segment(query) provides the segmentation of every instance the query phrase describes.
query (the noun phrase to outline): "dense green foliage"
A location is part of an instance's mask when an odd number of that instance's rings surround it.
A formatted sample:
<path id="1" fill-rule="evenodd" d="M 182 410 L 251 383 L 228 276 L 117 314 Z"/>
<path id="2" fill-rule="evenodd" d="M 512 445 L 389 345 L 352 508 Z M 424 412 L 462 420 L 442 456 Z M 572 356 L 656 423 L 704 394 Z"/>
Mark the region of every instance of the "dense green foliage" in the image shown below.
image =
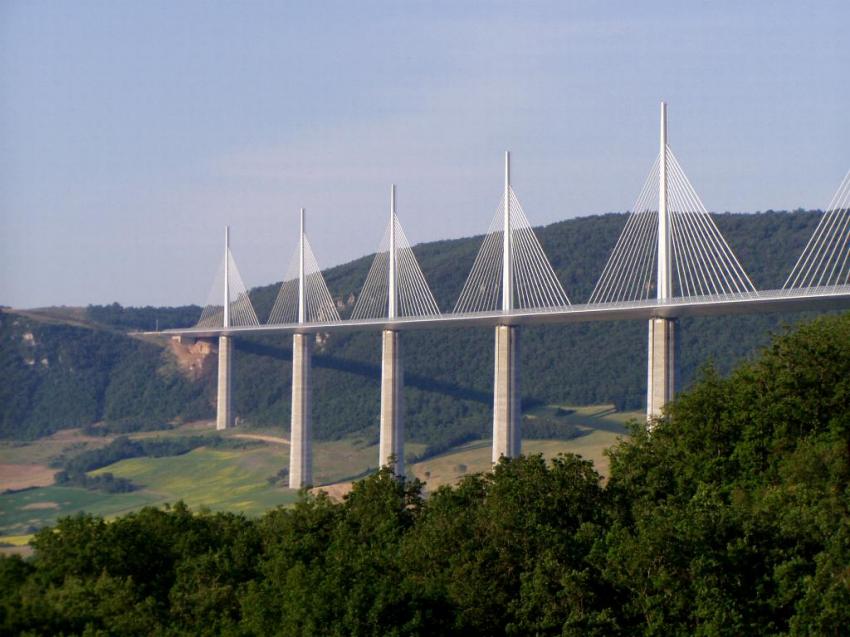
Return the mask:
<path id="1" fill-rule="evenodd" d="M 216 376 L 209 372 L 192 382 L 179 374 L 167 354 L 150 344 L 122 336 L 117 329 L 151 329 L 193 324 L 201 312 L 195 305 L 176 308 L 124 308 L 114 304 L 87 308 L 88 319 L 107 328 L 94 330 L 35 322 L 15 314 L 0 314 L 0 369 L 7 382 L 0 386 L 0 437 L 34 437 L 63 428 L 132 415 L 153 421 L 212 416 Z M 639 408 L 645 399 L 646 325 L 642 321 L 526 328 L 522 332 L 522 400 L 526 410 L 541 404 L 614 404 L 619 408 Z M 493 346 L 491 329 L 463 329 L 404 333 L 402 340 L 408 437 L 437 449 L 489 435 Z M 314 357 L 314 432 L 317 439 L 336 439 L 356 432 L 377 438 L 380 366 L 378 333 L 324 335 Z M 714 218 L 758 288 L 779 288 L 819 219 L 817 213 L 799 211 L 794 213 L 722 214 Z M 289 419 L 291 348 L 289 337 L 239 339 L 234 364 L 234 408 L 242 422 L 286 428 Z M 711 357 L 722 373 L 766 343 L 772 330 L 800 316 L 763 315 L 682 319 L 678 328 L 677 381 L 680 388 L 689 385 L 701 364 Z M 564 220 L 536 231 L 573 303 L 586 301 L 626 220 L 621 213 Z M 442 310 L 451 311 L 480 244 L 481 237 L 421 244 L 414 249 Z M 347 316 L 371 263 L 370 256 L 325 271 L 329 287 Z M 261 320 L 270 314 L 278 285 L 256 288 L 250 293 Z M 568 437 L 571 433 L 552 424 L 544 429 L 530 423 L 527 436 Z M 35 335 L 35 344 L 22 340 L 28 330 Z"/>
<path id="2" fill-rule="evenodd" d="M 61 486 L 77 486 L 92 490 L 102 491 L 108 493 L 125 493 L 134 491 L 139 487 L 130 480 L 122 477 L 117 477 L 111 472 L 95 475 L 90 475 L 83 472 L 71 472 L 63 470 L 56 473 L 54 480 L 56 485 Z"/>
<path id="3" fill-rule="evenodd" d="M 8 634 L 237 635 L 530 635 L 603 636 L 632 635 L 845 635 L 850 620 L 850 315 L 821 319 L 775 341 L 757 360 L 743 365 L 725 378 L 709 368 L 648 435 L 636 424 L 633 437 L 612 450 L 610 482 L 604 486 L 591 464 L 571 455 L 547 463 L 538 456 L 501 462 L 492 473 L 470 476 L 423 499 L 420 483 L 395 480 L 387 470 L 360 482 L 342 504 L 307 494 L 291 509 L 274 509 L 256 521 L 231 514 L 191 513 L 181 505 L 169 510 L 146 509 L 108 523 L 96 517 L 70 517 L 36 534 L 33 559 L 0 558 L 0 630 Z"/>
<path id="4" fill-rule="evenodd" d="M 179 372 L 159 346 L 109 331 L 40 321 L 14 313 L 0 312 L 0 408 L 0 437 L 31 438 L 49 434 L 59 429 L 86 425 L 104 419 L 113 420 L 142 416 L 146 419 L 170 420 L 179 416 L 190 418 L 207 416 L 213 412 L 204 385 L 191 383 Z"/>

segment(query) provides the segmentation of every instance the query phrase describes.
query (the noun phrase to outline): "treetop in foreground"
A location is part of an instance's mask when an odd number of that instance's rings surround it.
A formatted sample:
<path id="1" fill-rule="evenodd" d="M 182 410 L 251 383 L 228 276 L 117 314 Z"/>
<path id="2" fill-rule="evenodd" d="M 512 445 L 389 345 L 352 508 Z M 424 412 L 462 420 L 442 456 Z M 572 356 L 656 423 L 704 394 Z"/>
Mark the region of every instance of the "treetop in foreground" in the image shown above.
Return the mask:
<path id="1" fill-rule="evenodd" d="M 164 511 L 151 508 L 107 522 L 94 516 L 67 518 L 36 535 L 32 559 L 0 559 L 0 630 L 7 634 L 465 635 L 843 635 L 850 620 L 850 315 L 825 317 L 776 338 L 760 356 L 724 377 L 708 367 L 690 390 L 680 395 L 649 435 L 635 422 L 632 437 L 610 450 L 611 474 L 606 485 L 589 462 L 568 454 L 547 463 L 540 455 L 502 461 L 491 473 L 467 476 L 457 485 L 425 494 L 420 482 L 396 480 L 387 469 L 359 482 L 342 503 L 305 493 L 295 507 L 274 509 L 256 520 L 233 514 L 188 511 L 181 503 Z"/>

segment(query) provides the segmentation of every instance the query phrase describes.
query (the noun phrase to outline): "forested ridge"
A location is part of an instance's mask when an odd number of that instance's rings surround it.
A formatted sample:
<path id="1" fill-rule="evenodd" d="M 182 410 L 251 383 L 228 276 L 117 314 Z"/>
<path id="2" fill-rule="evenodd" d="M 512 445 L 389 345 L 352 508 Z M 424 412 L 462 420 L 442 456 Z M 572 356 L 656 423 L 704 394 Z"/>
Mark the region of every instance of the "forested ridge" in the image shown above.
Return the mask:
<path id="1" fill-rule="evenodd" d="M 0 313 L 0 368 L 6 381 L 0 388 L 0 437 L 37 437 L 61 428 L 132 416 L 160 420 L 210 418 L 214 412 L 214 369 L 191 381 L 181 374 L 170 355 L 158 345 L 123 336 L 123 330 L 148 330 L 190 325 L 196 321 L 201 308 L 124 308 L 116 304 L 89 307 L 84 314 L 94 328 L 38 321 L 18 314 Z M 522 399 L 526 409 L 539 404 L 614 404 L 621 408 L 639 408 L 645 399 L 646 325 L 642 321 L 527 328 L 522 331 Z M 437 448 L 489 434 L 493 345 L 491 329 L 463 329 L 404 333 L 402 342 L 405 371 L 408 438 Z M 323 338 L 314 355 L 314 417 L 316 438 L 334 439 L 359 431 L 377 437 L 379 390 L 379 334 L 333 334 Z M 759 289 L 779 287 L 817 224 L 818 212 L 718 214 L 714 219 Z M 286 336 L 238 339 L 234 367 L 234 411 L 245 424 L 288 426 L 291 346 Z M 678 329 L 677 384 L 687 387 L 704 361 L 712 359 L 722 373 L 766 343 L 770 333 L 801 315 L 755 315 L 682 320 Z M 535 230 L 572 302 L 586 301 L 626 220 L 622 213 L 570 219 Z M 480 243 L 481 237 L 421 244 L 414 249 L 442 310 L 451 311 Z M 347 316 L 371 263 L 370 256 L 325 271 L 329 288 Z M 279 285 L 254 288 L 250 294 L 261 320 L 269 314 Z M 527 422 L 528 435 L 551 435 L 553 427 Z"/>
<path id="2" fill-rule="evenodd" d="M 206 383 L 191 383 L 179 371 L 175 363 L 169 360 L 161 346 L 129 337 L 119 332 L 41 320 L 5 311 L 0 311 L 0 400 L 0 437 L 21 439 L 34 438 L 65 428 L 83 426 L 103 420 L 118 420 L 131 417 L 140 417 L 150 421 L 167 420 L 180 416 L 190 419 L 208 416 L 212 411 Z"/>
<path id="3" fill-rule="evenodd" d="M 724 376 L 708 366 L 688 391 L 681 393 L 650 434 L 637 423 L 630 437 L 610 450 L 610 479 L 604 484 L 590 463 L 568 454 L 547 463 L 539 455 L 503 461 L 491 473 L 467 476 L 455 487 L 442 487 L 424 498 L 420 482 L 397 480 L 386 470 L 359 482 L 342 503 L 305 493 L 294 507 L 274 509 L 256 520 L 229 513 L 192 512 L 180 504 L 164 510 L 149 508 L 107 522 L 91 515 L 67 518 L 35 535 L 33 558 L 0 557 L 0 632 L 6 634 L 63 635 L 449 635 L 676 636 L 847 635 L 850 613 L 850 314 L 821 318 L 775 340 L 757 357 Z"/>

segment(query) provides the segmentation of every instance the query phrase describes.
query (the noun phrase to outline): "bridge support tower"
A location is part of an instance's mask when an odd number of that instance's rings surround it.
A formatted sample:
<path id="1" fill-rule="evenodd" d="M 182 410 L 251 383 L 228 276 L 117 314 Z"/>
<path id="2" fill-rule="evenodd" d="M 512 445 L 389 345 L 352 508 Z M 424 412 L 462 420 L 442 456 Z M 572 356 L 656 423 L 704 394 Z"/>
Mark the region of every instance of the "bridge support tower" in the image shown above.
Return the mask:
<path id="1" fill-rule="evenodd" d="M 299 489 L 313 485 L 312 466 L 312 427 L 311 414 L 312 392 L 311 375 L 312 335 L 295 333 L 293 337 L 293 354 L 290 447 L 289 488 Z M 305 273 L 305 212 L 302 207 L 300 215 L 299 270 L 298 306 L 298 322 L 302 324 L 307 320 Z"/>
<path id="2" fill-rule="evenodd" d="M 404 459 L 404 432 L 403 369 L 401 360 L 399 331 L 385 329 L 382 333 L 382 357 L 379 462 L 380 467 L 392 467 L 396 476 L 403 476 L 405 472 Z M 388 254 L 387 315 L 390 320 L 397 318 L 398 314 L 396 214 L 396 196 L 395 185 L 391 185 L 390 194 L 390 217 Z"/>
<path id="3" fill-rule="evenodd" d="M 519 348 L 520 338 L 518 326 L 500 325 L 495 328 L 494 403 L 492 453 L 492 463 L 497 463 L 502 456 L 510 458 L 520 455 L 521 450 L 521 409 Z M 510 154 L 505 152 L 505 174 L 504 197 L 502 285 L 502 312 L 509 313 L 514 309 L 513 288 L 514 280 L 513 269 L 511 213 Z"/>
<path id="4" fill-rule="evenodd" d="M 521 406 L 519 363 L 520 343 L 519 327 L 500 325 L 495 328 L 494 416 L 493 427 L 492 461 L 496 464 L 502 456 L 510 458 L 518 456 L 521 451 L 521 432 L 520 428 Z"/>
<path id="5" fill-rule="evenodd" d="M 230 336 L 220 336 L 218 340 L 218 375 L 217 398 L 216 430 L 225 430 L 233 425 L 232 409 L 232 358 L 233 344 Z"/>
<path id="6" fill-rule="evenodd" d="M 673 319 L 654 318 L 649 320 L 647 400 L 647 417 L 650 422 L 662 415 L 664 406 L 672 400 L 674 391 L 674 359 L 675 323 Z"/>
<path id="7" fill-rule="evenodd" d="M 647 394 L 647 420 L 651 427 L 652 421 L 662 415 L 664 406 L 674 397 L 674 320 L 662 318 L 652 318 L 649 322 Z M 671 227 L 667 204 L 668 188 L 667 149 L 667 119 L 666 102 L 661 102 L 659 172 L 658 239 L 657 262 L 657 279 L 656 290 L 659 303 L 670 300 L 673 294 L 672 275 L 672 256 Z"/>
<path id="8" fill-rule="evenodd" d="M 311 420 L 311 344 L 312 334 L 293 334 L 293 343 L 292 394 L 291 407 L 289 488 L 298 489 L 312 485 L 312 443 Z"/>
<path id="9" fill-rule="evenodd" d="M 230 336 L 220 336 L 218 346 L 218 373 L 216 430 L 224 430 L 232 426 L 233 422 L 232 411 L 232 341 Z M 224 328 L 230 327 L 230 316 L 229 229 L 226 225 L 225 232 L 224 288 L 223 293 L 223 319 L 222 323 Z"/>
<path id="10" fill-rule="evenodd" d="M 392 466 L 396 475 L 403 476 L 405 472 L 404 459 L 404 428 L 403 369 L 400 348 L 400 333 L 394 330 L 383 330 L 382 335 L 382 361 L 379 460 L 380 466 Z"/>

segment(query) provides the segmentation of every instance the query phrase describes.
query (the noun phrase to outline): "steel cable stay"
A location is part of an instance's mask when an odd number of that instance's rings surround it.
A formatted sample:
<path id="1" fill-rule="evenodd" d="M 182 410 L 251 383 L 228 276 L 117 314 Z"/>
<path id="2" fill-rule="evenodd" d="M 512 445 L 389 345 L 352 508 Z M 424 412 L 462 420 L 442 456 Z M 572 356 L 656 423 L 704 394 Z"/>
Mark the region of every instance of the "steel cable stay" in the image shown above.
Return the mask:
<path id="1" fill-rule="evenodd" d="M 816 255 L 820 254 L 819 244 L 829 235 L 829 229 L 833 224 L 833 220 L 840 210 L 838 203 L 840 202 L 840 195 L 850 175 L 850 171 L 834 195 L 824 215 L 803 250 L 785 284 L 785 288 L 802 287 L 797 285 L 806 279 L 813 264 L 813 258 L 817 259 Z"/>
<path id="2" fill-rule="evenodd" d="M 674 256 L 681 255 L 681 259 L 685 266 L 684 270 L 692 275 L 690 283 L 694 293 L 689 296 L 717 294 L 719 289 L 716 283 L 717 273 L 711 268 L 707 250 L 695 224 L 691 218 L 689 211 L 689 204 L 683 201 L 683 196 L 677 186 L 675 179 L 671 179 L 668 195 L 669 213 L 672 228 L 671 237 Z M 679 296 L 687 296 L 684 292 L 687 281 L 679 281 Z M 674 276 L 674 291 L 676 281 Z"/>
<path id="3" fill-rule="evenodd" d="M 834 194 L 825 212 L 794 266 L 782 289 L 791 290 L 812 289 L 842 285 L 847 285 L 850 280 L 850 271 L 844 274 L 848 263 L 850 236 L 850 172 L 848 172 Z"/>
<path id="4" fill-rule="evenodd" d="M 659 161 L 657 156 L 623 229 L 615 245 L 599 279 L 589 299 L 589 303 L 607 303 L 647 298 L 651 287 L 651 273 L 646 272 L 646 265 L 648 258 L 650 269 L 657 246 L 657 236 L 653 229 L 657 226 L 657 189 Z"/>
<path id="5" fill-rule="evenodd" d="M 520 248 L 512 253 L 515 264 L 522 264 L 527 276 L 523 283 L 526 305 L 520 305 L 520 309 L 548 308 L 569 306 L 570 302 L 527 218 L 522 207 L 512 188 L 510 192 L 511 208 L 511 221 L 513 237 L 519 240 L 513 244 Z"/>
<path id="6" fill-rule="evenodd" d="M 723 277 L 723 282 L 720 286 L 724 294 L 740 293 L 745 294 L 755 293 L 755 287 L 734 253 L 703 204 L 675 156 L 668 148 L 668 156 L 672 170 L 671 175 L 674 186 L 684 200 L 682 213 L 692 217 L 691 221 L 695 223 L 696 234 L 701 238 L 700 244 L 705 250 L 706 255 L 713 261 L 717 278 Z"/>
<path id="7" fill-rule="evenodd" d="M 389 254 L 389 242 L 390 228 L 387 224 L 363 285 L 354 305 L 350 318 L 355 320 L 381 317 L 387 315 L 388 291 Z"/>
<path id="8" fill-rule="evenodd" d="M 844 240 L 842 243 L 841 250 L 844 254 L 844 258 L 841 260 L 841 264 L 836 275 L 836 283 L 840 284 L 841 273 L 847 267 L 848 257 L 850 257 L 850 250 L 848 250 L 848 239 L 850 239 L 850 232 L 847 231 L 846 226 L 850 224 L 850 196 L 850 188 L 848 187 L 842 208 L 844 212 L 845 221 Z M 850 276 L 850 270 L 844 278 L 844 284 L 846 285 Z M 839 265 L 837 259 L 830 275 L 831 278 L 835 270 L 835 266 Z M 848 182 L 849 187 L 850 182 Z"/>
<path id="9" fill-rule="evenodd" d="M 515 193 L 512 188 L 508 190 L 510 241 L 510 264 L 512 275 L 511 285 L 513 289 L 513 309 L 555 309 L 570 306 L 570 301 L 529 222 Z M 454 313 L 461 314 L 492 311 L 501 306 L 504 251 L 504 237 L 505 199 L 502 197 L 454 308 Z"/>
<path id="10" fill-rule="evenodd" d="M 504 213 L 504 201 L 502 200 L 493 218 L 454 308 L 454 313 L 474 313 L 494 309 L 498 300 L 499 289 L 502 273 L 501 249 L 502 241 L 502 220 Z"/>
<path id="11" fill-rule="evenodd" d="M 339 320 L 339 315 L 309 241 L 305 235 L 304 240 L 304 266 L 305 322 L 317 322 Z M 267 323 L 271 325 L 297 323 L 299 318 L 299 281 L 300 259 L 299 249 L 296 249 L 278 293 Z"/>
<path id="12" fill-rule="evenodd" d="M 259 322 L 250 300 L 247 289 L 243 281 L 229 247 L 219 267 L 207 300 L 196 327 L 224 327 L 224 307 L 223 290 L 228 289 L 228 313 L 230 326 L 246 327 L 251 326 L 258 326 Z M 227 286 L 225 286 L 225 272 L 227 272 Z"/>
<path id="13" fill-rule="evenodd" d="M 666 200 L 670 247 L 672 295 L 679 298 L 710 297 L 757 294 L 753 284 L 700 199 L 669 146 L 664 147 L 667 183 Z M 648 299 L 656 284 L 654 266 L 658 257 L 658 213 L 661 155 L 660 150 L 589 300 L 591 304 L 635 302 Z"/>
<path id="14" fill-rule="evenodd" d="M 811 269 L 816 261 L 823 259 L 821 245 L 828 241 L 837 218 L 841 216 L 843 209 L 846 215 L 847 203 L 842 204 L 842 194 L 850 185 L 850 173 L 849 171 L 828 205 L 826 215 L 822 217 L 809 242 L 797 262 L 788 281 L 794 280 L 792 284 L 785 283 L 785 288 L 810 287 L 814 280 L 814 276 L 810 276 Z"/>
<path id="15" fill-rule="evenodd" d="M 847 245 L 849 233 L 847 232 L 848 220 L 850 220 L 850 215 L 847 210 L 847 202 L 843 201 L 839 209 L 841 220 L 836 226 L 832 241 L 829 243 L 833 246 L 825 260 L 825 266 L 822 270 L 821 276 L 818 281 L 818 286 L 824 285 L 824 276 L 827 281 L 832 280 L 836 273 L 836 268 L 838 268 L 838 277 L 847 259 Z M 839 258 L 843 252 L 845 257 L 841 260 L 842 266 L 839 268 Z M 827 268 L 830 261 L 833 264 L 827 276 Z"/>
<path id="16" fill-rule="evenodd" d="M 440 310 L 422 271 L 411 245 L 397 217 L 395 218 L 397 261 L 403 265 L 402 271 L 403 275 L 398 291 L 400 295 L 408 296 L 410 304 L 417 308 L 416 315 L 421 316 L 431 316 L 440 314 Z"/>
<path id="17" fill-rule="evenodd" d="M 511 310 L 556 310 L 570 307 L 570 301 L 514 191 L 508 184 L 454 307 L 454 314 L 472 314 L 498 311 L 502 306 L 503 289 L 511 289 Z M 669 146 L 664 149 L 666 171 L 670 282 L 672 298 L 691 299 L 759 296 L 754 285 L 699 196 Z M 659 152 L 587 303 L 599 305 L 649 301 L 655 289 L 659 249 L 658 208 L 661 160 Z M 398 218 L 394 215 L 387 225 L 353 309 L 350 319 L 365 320 L 389 317 L 390 231 L 395 241 L 394 269 L 396 316 L 406 318 L 440 316 L 439 307 Z M 850 171 L 844 177 L 783 285 L 783 291 L 811 292 L 850 284 Z M 216 328 L 229 327 L 260 326 L 249 295 L 228 245 L 196 328 Z M 305 321 L 310 323 L 339 321 L 339 313 L 308 240 L 303 238 Z M 296 251 L 276 297 L 267 324 L 286 325 L 299 322 L 300 254 Z M 503 288 L 504 246 L 510 246 L 511 288 Z M 505 227 L 510 230 L 510 240 L 505 244 Z M 505 205 L 510 205 L 509 218 L 505 218 Z M 228 294 L 226 313 L 223 295 Z"/>
<path id="18" fill-rule="evenodd" d="M 439 308 L 415 256 L 412 248 L 396 215 L 393 215 L 392 221 L 388 223 L 350 318 L 357 320 L 373 319 L 389 317 L 390 238 L 392 222 L 395 236 L 395 282 L 398 316 L 404 317 L 419 316 L 435 316 L 440 314 Z"/>

